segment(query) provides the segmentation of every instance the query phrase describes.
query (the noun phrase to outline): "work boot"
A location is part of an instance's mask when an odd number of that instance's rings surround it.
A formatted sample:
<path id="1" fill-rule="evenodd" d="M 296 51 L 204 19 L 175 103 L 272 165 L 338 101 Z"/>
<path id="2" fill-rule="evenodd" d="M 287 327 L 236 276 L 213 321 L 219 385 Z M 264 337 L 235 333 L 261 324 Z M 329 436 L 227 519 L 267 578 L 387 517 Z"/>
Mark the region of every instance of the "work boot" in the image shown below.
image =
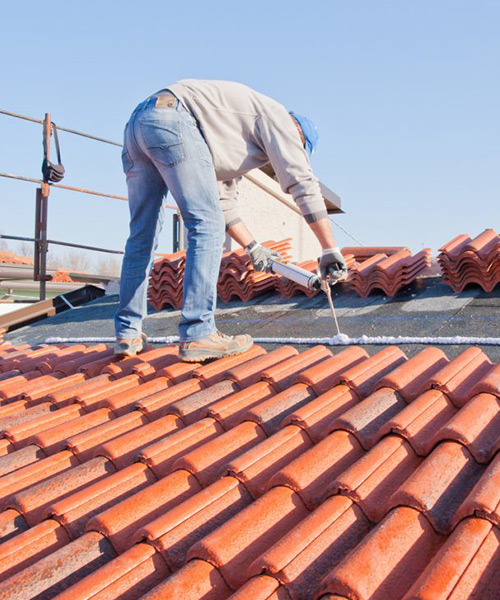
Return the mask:
<path id="1" fill-rule="evenodd" d="M 114 354 L 117 356 L 128 357 L 132 357 L 136 355 L 142 351 L 146 348 L 148 339 L 146 335 L 143 332 L 140 337 L 136 338 L 117 338 L 114 347 Z"/>
<path id="2" fill-rule="evenodd" d="M 179 347 L 179 357 L 186 362 L 202 362 L 214 358 L 220 358 L 237 354 L 247 351 L 253 344 L 253 339 L 248 335 L 243 335 L 229 336 L 217 331 L 209 336 L 200 340 L 184 342 L 180 342 Z"/>

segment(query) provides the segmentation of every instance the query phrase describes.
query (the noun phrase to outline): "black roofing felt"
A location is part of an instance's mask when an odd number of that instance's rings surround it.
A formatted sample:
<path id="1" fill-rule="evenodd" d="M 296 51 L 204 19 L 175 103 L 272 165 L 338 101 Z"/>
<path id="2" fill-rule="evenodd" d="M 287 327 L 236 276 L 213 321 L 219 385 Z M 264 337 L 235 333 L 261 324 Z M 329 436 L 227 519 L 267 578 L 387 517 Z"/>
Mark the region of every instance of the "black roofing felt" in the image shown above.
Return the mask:
<path id="1" fill-rule="evenodd" d="M 489 294 L 477 288 L 470 288 L 458 296 L 438 277 L 419 279 L 390 299 L 377 293 L 364 300 L 340 285 L 334 288 L 334 301 L 337 311 L 341 332 L 351 337 L 367 336 L 407 336 L 430 337 L 470 336 L 479 337 L 500 337 L 500 287 Z M 256 337 L 322 338 L 334 335 L 333 325 L 325 294 L 310 298 L 302 296 L 286 299 L 276 294 L 266 294 L 246 303 L 239 302 L 220 303 L 217 312 L 217 325 L 225 334 L 248 333 Z M 115 295 L 101 298 L 82 306 L 9 333 L 4 338 L 15 343 L 27 342 L 34 344 L 43 342 L 49 337 L 104 337 L 113 336 L 113 316 L 119 299 Z M 176 335 L 181 312 L 169 309 L 159 312 L 152 311 L 144 321 L 144 331 L 151 336 L 163 336 Z M 451 359 L 466 348 L 458 345 L 441 346 L 433 341 L 432 345 L 442 348 Z M 480 346 L 493 361 L 500 361 L 500 346 Z M 409 357 L 425 346 L 399 345 Z M 366 347 L 370 354 L 384 345 Z"/>

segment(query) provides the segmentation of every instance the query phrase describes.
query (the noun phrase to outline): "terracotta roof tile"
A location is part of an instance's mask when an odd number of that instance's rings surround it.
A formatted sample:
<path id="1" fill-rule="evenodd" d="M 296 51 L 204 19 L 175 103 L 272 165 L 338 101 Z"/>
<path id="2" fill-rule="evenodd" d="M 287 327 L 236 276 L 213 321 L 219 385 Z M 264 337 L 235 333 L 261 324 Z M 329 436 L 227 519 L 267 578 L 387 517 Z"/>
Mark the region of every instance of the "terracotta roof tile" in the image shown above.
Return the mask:
<path id="1" fill-rule="evenodd" d="M 349 279 L 355 292 L 362 297 L 366 297 L 373 291 L 377 289 L 389 296 L 393 296 L 404 286 L 415 280 L 419 274 L 431 265 L 431 250 L 427 248 L 412 256 L 408 249 L 401 250 L 388 257 L 385 253 L 376 254 L 360 263 L 351 267 L 349 273 Z"/>
<path id="2" fill-rule="evenodd" d="M 243 353 L 237 355 L 231 356 L 200 366 L 191 373 L 192 377 L 199 378 L 207 387 L 229 378 L 226 374 L 234 368 L 244 364 L 248 365 L 249 361 L 265 354 L 265 350 L 261 347 L 257 345 L 253 345 L 250 349 Z"/>
<path id="3" fill-rule="evenodd" d="M 441 440 L 453 440 L 464 444 L 477 462 L 488 464 L 500 447 L 500 406 L 496 396 L 489 394 L 479 394 L 471 399 L 462 409 L 457 412 L 439 432 L 437 438 Z"/>
<path id="4" fill-rule="evenodd" d="M 46 401 L 50 399 L 51 395 L 59 390 L 64 390 L 85 382 L 84 375 L 80 373 L 65 377 L 60 373 L 56 373 L 46 376 L 52 378 L 50 385 L 47 385 L 43 376 L 33 381 L 33 385 L 29 392 L 25 392 L 20 398 L 26 399 L 29 404 L 33 406 Z M 60 377 L 60 379 L 55 378 Z"/>
<path id="5" fill-rule="evenodd" d="M 180 598 L 184 600 L 225 600 L 230 596 L 231 592 L 218 569 L 209 563 L 203 560 L 192 560 L 185 565 L 170 577 L 142 597 L 141 600 L 160 600 Z"/>
<path id="6" fill-rule="evenodd" d="M 429 378 L 428 383 L 423 389 L 429 389 L 429 386 L 442 391 L 448 396 L 457 407 L 463 406 L 470 398 L 471 392 L 475 385 L 483 379 L 491 369 L 492 363 L 483 351 L 476 347 L 470 347 L 450 362 L 435 374 Z"/>
<path id="7" fill-rule="evenodd" d="M 252 408 L 260 404 L 275 394 L 274 388 L 268 382 L 260 382 L 252 385 L 221 400 L 215 402 L 209 405 L 206 410 L 206 415 L 214 418 L 222 424 L 225 429 L 229 429 L 239 423 L 241 416 L 245 414 Z"/>
<path id="8" fill-rule="evenodd" d="M 186 425 L 192 424 L 205 414 L 206 408 L 211 404 L 216 401 L 229 396 L 238 390 L 238 386 L 234 382 L 227 380 L 223 380 L 209 387 L 184 398 L 171 403 L 165 410 L 165 414 L 175 416 L 181 420 Z"/>
<path id="9" fill-rule="evenodd" d="M 404 399 L 408 402 L 415 400 L 426 386 L 429 379 L 446 366 L 449 362 L 443 351 L 433 347 L 430 347 L 423 350 L 381 378 L 377 384 L 375 389 L 384 388 L 391 388 L 399 392 Z"/>
<path id="10" fill-rule="evenodd" d="M 352 434 L 342 431 L 338 431 L 333 433 L 291 462 L 270 479 L 267 487 L 280 486 L 286 486 L 298 493 L 307 506 L 313 509 L 323 494 L 326 486 L 339 474 L 352 464 L 356 460 L 362 456 L 363 450 L 356 438 Z"/>
<path id="11" fill-rule="evenodd" d="M 370 524 L 359 508 L 349 499 L 339 496 L 329 499 L 312 513 L 306 517 L 287 534 L 254 561 L 248 570 L 248 574 L 268 573 L 277 579 L 286 589 L 292 599 L 305 600 L 310 597 L 310 590 L 360 542 L 370 529 Z"/>
<path id="12" fill-rule="evenodd" d="M 237 383 L 241 390 L 260 381 L 262 372 L 298 354 L 297 350 L 291 346 L 285 345 L 269 353 L 264 354 L 237 366 L 227 371 L 224 377 Z"/>
<path id="13" fill-rule="evenodd" d="M 102 446 L 107 442 L 115 439 L 148 423 L 147 418 L 141 413 L 137 411 L 133 412 L 111 420 L 105 421 L 100 425 L 95 426 L 90 429 L 71 435 L 66 435 L 65 447 L 76 455 L 80 462 L 84 462 L 88 460 L 98 453 Z"/>
<path id="14" fill-rule="evenodd" d="M 201 486 L 205 487 L 215 481 L 224 471 L 227 465 L 231 460 L 247 451 L 267 437 L 261 427 L 251 422 L 245 422 L 222 434 L 206 442 L 202 446 L 189 451 L 175 461 L 172 469 L 183 469 L 193 474 L 199 482 Z M 221 427 L 214 419 L 204 419 L 204 421 L 213 421 L 214 425 Z"/>
<path id="15" fill-rule="evenodd" d="M 366 450 L 370 449 L 382 436 L 380 430 L 388 421 L 406 407 L 406 404 L 399 393 L 389 388 L 381 388 L 373 393 L 364 400 L 356 404 L 334 420 L 330 425 L 328 429 L 330 431 L 343 430 L 352 433 Z"/>
<path id="16" fill-rule="evenodd" d="M 297 378 L 297 374 L 306 369 L 331 357 L 332 355 L 330 350 L 323 346 L 315 346 L 274 366 L 262 371 L 261 379 L 267 381 L 273 385 L 277 392 L 282 391 L 291 385 Z"/>
<path id="17" fill-rule="evenodd" d="M 114 472 L 112 464 L 102 457 L 98 457 L 54 476 L 35 485 L 16 493 L 9 499 L 7 506 L 18 511 L 31 526 L 41 521 L 47 508 L 51 506 L 54 502 L 88 486 Z"/>
<path id="18" fill-rule="evenodd" d="M 12 509 L 7 509 L 0 512 L 0 545 L 12 538 L 29 529 L 29 527 L 22 515 L 21 515 L 16 511 Z"/>
<path id="19" fill-rule="evenodd" d="M 336 417 L 341 415 L 359 402 L 359 399 L 355 392 L 346 386 L 342 385 L 337 385 L 333 389 L 322 394 L 317 398 L 309 401 L 308 403 L 289 414 L 282 422 L 282 426 L 293 424 L 298 426 L 306 430 L 309 436 L 314 442 L 318 442 L 325 437 L 329 431 L 329 427 Z"/>
<path id="20" fill-rule="evenodd" d="M 335 382 L 346 385 L 355 391 L 360 398 L 364 398 L 374 391 L 377 384 L 383 376 L 392 371 L 398 366 L 407 360 L 405 355 L 399 348 L 392 346 L 381 351 L 352 367 L 344 371 L 335 378 Z"/>
<path id="21" fill-rule="evenodd" d="M 200 364 L 196 363 L 191 363 L 179 362 L 170 366 L 162 368 L 157 375 L 160 377 L 166 377 L 170 383 L 176 384 L 189 379 L 191 377 L 191 373 L 201 366 Z"/>
<path id="22" fill-rule="evenodd" d="M 109 474 L 82 489 L 76 491 L 62 499 L 57 500 L 47 507 L 45 514 L 58 521 L 73 539 L 83 534 L 88 521 L 94 516 L 132 496 L 143 489 L 156 482 L 156 477 L 144 464 L 136 463 L 115 473 Z"/>
<path id="23" fill-rule="evenodd" d="M 14 425 L 3 432 L 3 436 L 6 438 L 18 449 L 31 444 L 37 432 L 43 432 L 61 424 L 67 424 L 84 414 L 82 408 L 77 405 L 72 405 L 58 410 L 46 412 L 27 421 Z"/>
<path id="24" fill-rule="evenodd" d="M 78 394 L 74 396 L 73 401 L 79 404 L 87 411 L 93 411 L 99 404 L 103 400 L 119 392 L 131 389 L 141 384 L 140 378 L 134 374 L 110 382 L 103 388 L 99 390 L 92 390 L 87 388 L 78 392 Z"/>
<path id="25" fill-rule="evenodd" d="M 91 598 L 128 598 L 133 597 L 138 598 L 166 578 L 169 574 L 169 569 L 159 554 L 149 544 L 137 544 L 84 578 L 57 596 L 58 600 L 87 600 Z"/>
<path id="26" fill-rule="evenodd" d="M 468 450 L 460 444 L 452 442 L 444 442 L 435 448 L 429 456 L 388 500 L 387 509 L 402 505 L 412 507 L 424 513 L 437 531 L 446 534 L 451 532 L 456 512 L 484 471 L 484 467 L 476 463 L 472 458 Z"/>
<path id="27" fill-rule="evenodd" d="M 472 397 L 473 396 L 480 393 L 487 393 L 495 395 L 496 397 L 500 399 L 500 366 L 498 364 L 491 367 L 490 371 L 487 372 L 472 388 L 469 395 Z"/>
<path id="28" fill-rule="evenodd" d="M 201 488 L 196 479 L 188 472 L 179 470 L 125 499 L 110 508 L 105 510 L 89 520 L 86 526 L 87 531 L 98 531 L 109 539 L 116 551 L 120 553 L 132 545 L 132 537 L 136 531 L 182 501 L 198 492 Z"/>
<path id="29" fill-rule="evenodd" d="M 118 469 L 122 468 L 133 462 L 140 451 L 150 444 L 160 439 L 170 433 L 179 429 L 182 425 L 179 419 L 174 415 L 168 415 L 142 426 L 134 429 L 99 446 L 96 453 L 109 459 L 113 462 Z"/>
<path id="30" fill-rule="evenodd" d="M 40 460 L 36 462 L 21 468 L 2 477 L 0 481 L 0 509 L 4 509 L 9 498 L 16 493 L 33 486 L 73 467 L 78 465 L 78 461 L 72 452 L 64 451 Z"/>
<path id="31" fill-rule="evenodd" d="M 380 437 L 390 433 L 395 433 L 407 440 L 418 455 L 425 456 L 429 454 L 440 438 L 439 434 L 448 421 L 453 418 L 458 410 L 443 392 L 436 390 L 429 390 L 421 395 L 409 405 L 387 421 L 380 429 Z"/>
<path id="32" fill-rule="evenodd" d="M 12 445 L 8 440 L 4 439 L 0 441 L 0 457 L 2 457 L 14 451 L 14 447 Z"/>
<path id="33" fill-rule="evenodd" d="M 312 389 L 305 384 L 298 383 L 292 386 L 251 408 L 242 415 L 241 421 L 249 420 L 258 423 L 269 436 L 276 432 L 282 422 L 289 414 L 305 404 L 316 396 Z"/>
<path id="34" fill-rule="evenodd" d="M 0 599 L 25 600 L 29 598 L 42 598 L 44 593 L 52 597 L 70 586 L 76 581 L 88 575 L 111 560 L 115 555 L 111 545 L 101 534 L 91 532 L 73 541 L 5 580 L 0 583 Z"/>
<path id="35" fill-rule="evenodd" d="M 187 552 L 192 545 L 203 538 L 239 512 L 252 502 L 252 498 L 244 486 L 232 477 L 223 477 L 212 484 L 160 516 L 138 531 L 135 536 L 136 541 L 146 539 L 158 549 L 172 569 L 180 568 L 185 561 Z"/>
<path id="36" fill-rule="evenodd" d="M 497 572 L 500 567 L 500 531 L 483 519 L 469 519 L 460 523 L 430 562 L 426 569 L 405 596 L 409 600 L 439 600 L 447 598 L 471 598 L 492 599 L 500 597 L 500 579 Z"/>
<path id="37" fill-rule="evenodd" d="M 107 347 L 104 343 L 98 346 L 94 346 L 93 350 L 80 357 L 68 360 L 58 364 L 53 368 L 54 372 L 61 373 L 67 376 L 77 373 L 81 367 L 83 367 L 89 363 L 108 358 L 110 358 L 114 353 L 113 348 Z"/>
<path id="38" fill-rule="evenodd" d="M 49 519 L 44 521 L 0 545 L 0 581 L 13 575 L 34 564 L 44 557 L 67 545 L 71 540 L 63 528 L 55 521 Z"/>
<path id="39" fill-rule="evenodd" d="M 168 346 L 165 348 L 149 349 L 134 357 L 123 359 L 117 362 L 110 364 L 103 369 L 100 373 L 108 373 L 115 376 L 124 375 L 129 375 L 135 372 L 141 373 L 145 367 L 149 367 L 145 372 L 146 375 L 153 373 L 160 369 L 178 361 L 177 357 L 178 353 L 176 347 Z"/>
<path id="40" fill-rule="evenodd" d="M 232 589 L 237 589 L 248 579 L 248 567 L 256 558 L 272 546 L 274 542 L 302 520 L 309 513 L 298 495 L 290 489 L 280 486 L 269 491 L 218 528 L 191 547 L 187 555 L 188 559 L 196 558 L 205 560 L 219 569 L 224 579 Z"/>
<path id="41" fill-rule="evenodd" d="M 490 521 L 496 525 L 500 525 L 500 454 L 497 454 L 490 464 L 486 469 L 458 510 L 455 518 L 455 522 L 468 516 L 476 516 L 481 517 Z"/>
<path id="42" fill-rule="evenodd" d="M 163 377 L 157 377 L 144 384 L 131 389 L 127 389 L 107 397 L 99 402 L 95 408 L 108 408 L 117 416 L 121 416 L 130 412 L 140 400 L 144 399 L 149 397 L 157 392 L 165 390 L 168 386 L 168 380 Z"/>
<path id="43" fill-rule="evenodd" d="M 30 445 L 1 457 L 0 458 L 0 477 L 6 475 L 23 467 L 36 462 L 46 457 L 45 453 L 38 446 Z"/>
<path id="44" fill-rule="evenodd" d="M 136 359 L 117 361 L 104 346 L 15 348 L 6 345 L 0 351 L 0 419 L 0 531 L 0 598 L 31 600 L 59 596 L 64 600 L 138 600 L 142 598 L 305 600 L 322 597 L 332 600 L 457 600 L 468 597 L 491 600 L 499 595 L 500 456 L 499 369 L 479 348 L 470 347 L 451 361 L 438 349 L 429 347 L 408 359 L 397 347 L 369 353 L 355 346 L 333 353 L 320 345 L 301 352 L 285 345 L 269 353 L 257 346 L 244 355 L 200 365 L 179 363 L 175 347 L 149 349 Z M 467 251 L 479 259 L 489 242 Z M 398 260 L 386 262 L 389 275 Z M 235 280 L 235 266 L 227 278 Z"/>
<path id="45" fill-rule="evenodd" d="M 320 362 L 309 368 L 301 369 L 296 379 L 297 382 L 306 384 L 313 388 L 317 395 L 323 394 L 331 389 L 338 381 L 341 374 L 348 369 L 362 362 L 369 357 L 368 353 L 361 347 L 353 346 L 342 351 L 338 354 Z"/>
<path id="46" fill-rule="evenodd" d="M 57 385 L 65 385 L 65 381 L 61 381 L 62 375 L 55 376 L 53 375 L 46 375 L 42 376 L 37 370 L 23 376 L 18 376 L 3 382 L 0 386 L 0 396 L 3 400 L 12 401 L 22 398 L 29 398 L 30 393 L 40 390 L 47 391 L 48 394 L 52 388 L 57 388 Z M 25 381 L 29 378 L 29 382 Z"/>
<path id="47" fill-rule="evenodd" d="M 276 433 L 269 438 L 262 441 L 250 449 L 241 453 L 226 466 L 226 471 L 242 482 L 255 499 L 263 494 L 266 489 L 269 478 L 313 445 L 306 432 L 300 428 L 290 424 Z M 247 422 L 237 426 L 234 430 L 251 424 Z"/>
<path id="48" fill-rule="evenodd" d="M 182 462 L 185 457 L 201 445 L 204 449 L 209 441 L 220 437 L 224 430 L 218 422 L 210 418 L 206 418 L 164 436 L 158 441 L 147 446 L 138 453 L 138 459 L 149 466 L 159 479 L 168 474 L 175 468 L 183 468 L 177 466 L 176 461 Z M 193 473 L 197 472 L 195 464 L 190 463 L 189 471 Z M 206 460 L 210 461 L 213 457 L 207 455 Z M 196 456 L 192 457 L 196 461 Z"/>
<path id="49" fill-rule="evenodd" d="M 280 585 L 278 581 L 273 577 L 265 575 L 262 575 L 253 577 L 244 585 L 230 596 L 230 600 L 245 600 L 250 597 L 253 600 L 292 600 L 286 589 Z"/>
<path id="50" fill-rule="evenodd" d="M 8 404 L 7 404 L 0 408 L 0 431 L 3 432 L 9 428 L 23 423 L 29 421 L 35 417 L 36 417 L 56 409 L 53 405 L 47 402 L 41 403 L 31 408 L 26 400 L 19 400 Z"/>
<path id="51" fill-rule="evenodd" d="M 154 420 L 167 415 L 169 407 L 177 401 L 181 399 L 186 398 L 205 388 L 200 380 L 195 379 L 193 380 L 188 380 L 152 394 L 136 402 L 135 408 L 145 414 L 150 421 Z"/>
<path id="52" fill-rule="evenodd" d="M 424 516 L 419 512 L 407 507 L 401 507 L 394 510 L 352 550 L 346 558 L 326 576 L 320 586 L 316 598 L 320 598 L 324 592 L 357 599 L 384 600 L 390 598 L 402 598 L 405 592 L 414 582 L 439 549 L 444 537 L 437 534 Z"/>
<path id="53" fill-rule="evenodd" d="M 405 481 L 410 473 L 414 471 L 422 461 L 415 453 L 407 442 L 396 436 L 388 436 L 341 473 L 326 489 L 325 497 L 337 494 L 341 494 L 348 497 L 359 505 L 365 515 L 373 522 L 378 522 L 383 519 L 387 511 L 387 500 Z"/>
<path id="54" fill-rule="evenodd" d="M 102 408 L 79 417 L 68 422 L 64 422 L 29 438 L 30 443 L 38 446 L 44 450 L 48 455 L 63 450 L 67 445 L 68 437 L 84 432 L 109 422 L 114 416 L 108 408 Z"/>
<path id="55" fill-rule="evenodd" d="M 89 380 L 85 379 L 81 382 L 73 385 L 69 385 L 46 395 L 46 401 L 50 402 L 60 408 L 78 402 L 81 396 L 85 397 L 85 394 L 91 394 L 97 391 L 108 390 L 108 386 L 113 382 L 113 378 L 109 375 L 101 375 Z"/>

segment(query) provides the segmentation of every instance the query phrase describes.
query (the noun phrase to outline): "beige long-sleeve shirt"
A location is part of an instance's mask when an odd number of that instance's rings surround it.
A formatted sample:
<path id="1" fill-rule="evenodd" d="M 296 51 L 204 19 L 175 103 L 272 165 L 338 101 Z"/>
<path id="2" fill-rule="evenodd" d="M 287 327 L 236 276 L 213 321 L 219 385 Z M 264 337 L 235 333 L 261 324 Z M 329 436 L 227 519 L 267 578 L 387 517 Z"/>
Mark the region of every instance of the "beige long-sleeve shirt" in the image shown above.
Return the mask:
<path id="1" fill-rule="evenodd" d="M 212 155 L 226 224 L 230 225 L 240 220 L 238 214 L 238 182 L 241 176 L 253 169 L 258 168 L 270 162 L 284 192 L 291 194 L 307 222 L 316 222 L 327 215 L 318 180 L 312 172 L 308 156 L 303 146 L 297 129 L 285 107 L 276 101 L 240 83 L 225 81 L 185 79 L 168 86 L 197 121 Z"/>

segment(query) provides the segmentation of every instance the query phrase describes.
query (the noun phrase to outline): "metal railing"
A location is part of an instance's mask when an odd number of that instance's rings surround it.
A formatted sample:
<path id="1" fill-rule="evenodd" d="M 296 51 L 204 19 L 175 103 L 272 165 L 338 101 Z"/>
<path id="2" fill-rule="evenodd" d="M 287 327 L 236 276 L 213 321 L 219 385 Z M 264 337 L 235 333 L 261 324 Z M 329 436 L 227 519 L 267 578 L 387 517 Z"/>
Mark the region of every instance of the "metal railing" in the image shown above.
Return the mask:
<path id="1" fill-rule="evenodd" d="M 0 235 L 0 239 L 32 242 L 34 246 L 34 264 L 33 280 L 39 282 L 39 292 L 40 300 L 45 300 L 47 291 L 46 285 L 52 278 L 47 272 L 47 257 L 49 244 L 107 253 L 122 255 L 123 251 L 48 239 L 48 203 L 51 189 L 56 188 L 115 200 L 128 201 L 128 197 L 59 183 L 51 183 L 44 180 L 17 174 L 0 172 L 0 177 L 37 184 L 35 204 L 35 237 L 30 237 L 10 235 Z M 52 125 L 50 113 L 46 113 L 43 120 L 1 109 L 0 114 L 42 125 L 42 140 L 45 160 L 50 160 Z M 177 206 L 163 205 L 168 209 L 172 209 L 176 211 L 173 215 L 173 239 L 174 251 L 178 250 L 182 240 L 182 223 Z M 118 147 L 122 147 L 121 143 L 76 130 L 57 125 L 58 130 Z"/>

